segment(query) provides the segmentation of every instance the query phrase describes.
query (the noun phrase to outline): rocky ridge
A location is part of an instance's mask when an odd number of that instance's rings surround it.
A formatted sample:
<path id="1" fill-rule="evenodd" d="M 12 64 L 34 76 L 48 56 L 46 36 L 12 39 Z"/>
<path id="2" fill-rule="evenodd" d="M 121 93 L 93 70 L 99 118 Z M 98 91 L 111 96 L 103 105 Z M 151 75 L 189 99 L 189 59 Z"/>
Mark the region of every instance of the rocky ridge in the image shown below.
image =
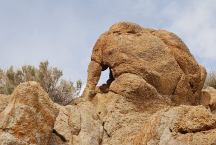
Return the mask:
<path id="1" fill-rule="evenodd" d="M 94 46 L 91 59 L 88 70 L 88 78 L 86 87 L 82 97 L 75 100 L 71 105 L 61 106 L 52 102 L 37 82 L 27 82 L 19 85 L 14 92 L 10 96 L 0 95 L 0 145 L 104 145 L 209 145 L 216 144 L 216 129 L 215 102 L 216 90 L 209 88 L 202 90 L 206 75 L 205 68 L 198 64 L 187 47 L 177 35 L 167 31 L 144 28 L 136 24 L 127 22 L 121 22 L 115 24 L 106 32 L 101 35 Z M 98 87 L 97 84 L 102 71 L 108 69 L 111 71 L 106 84 Z"/>

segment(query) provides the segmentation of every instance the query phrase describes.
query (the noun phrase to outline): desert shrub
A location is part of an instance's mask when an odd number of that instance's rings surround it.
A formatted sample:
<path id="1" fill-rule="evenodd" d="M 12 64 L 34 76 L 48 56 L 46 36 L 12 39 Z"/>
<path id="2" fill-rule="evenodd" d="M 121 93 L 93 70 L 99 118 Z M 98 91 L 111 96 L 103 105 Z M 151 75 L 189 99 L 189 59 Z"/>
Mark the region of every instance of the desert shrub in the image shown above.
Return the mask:
<path id="1" fill-rule="evenodd" d="M 17 85 L 18 85 L 23 82 L 30 81 L 36 81 L 40 83 L 44 90 L 48 93 L 50 97 L 53 101 L 62 105 L 65 105 L 72 101 L 79 93 L 82 86 L 82 82 L 79 80 L 74 83 L 68 80 L 61 79 L 62 75 L 63 75 L 62 71 L 55 67 L 50 67 L 48 61 L 44 61 L 46 62 L 41 62 L 38 68 L 35 67 L 30 65 L 25 65 L 20 68 L 15 70 L 12 65 L 9 69 L 5 70 L 0 69 L 0 94 L 11 94 Z"/>
<path id="2" fill-rule="evenodd" d="M 207 77 L 205 83 L 204 87 L 210 86 L 211 87 L 215 88 L 216 90 L 216 72 L 210 72 Z"/>

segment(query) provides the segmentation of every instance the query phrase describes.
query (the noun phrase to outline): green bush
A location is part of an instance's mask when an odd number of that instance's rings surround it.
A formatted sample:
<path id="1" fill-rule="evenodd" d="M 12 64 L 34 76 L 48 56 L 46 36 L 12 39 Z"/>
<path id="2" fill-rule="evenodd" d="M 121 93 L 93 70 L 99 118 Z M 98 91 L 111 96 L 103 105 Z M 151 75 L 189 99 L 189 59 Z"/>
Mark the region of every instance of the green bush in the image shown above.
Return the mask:
<path id="1" fill-rule="evenodd" d="M 30 65 L 25 65 L 20 68 L 21 69 L 14 70 L 13 66 L 12 66 L 7 70 L 3 71 L 5 70 L 0 69 L 0 94 L 11 94 L 17 85 L 18 85 L 23 82 L 30 81 L 35 81 L 39 82 L 42 87 L 48 93 L 50 97 L 53 101 L 62 105 L 65 105 L 71 102 L 79 93 L 82 86 L 82 82 L 80 80 L 75 82 L 75 84 L 72 82 L 67 80 L 61 79 L 62 75 L 63 75 L 62 71 L 55 67 L 50 67 L 48 61 L 44 61 L 46 62 L 41 62 L 38 68 L 35 67 Z"/>

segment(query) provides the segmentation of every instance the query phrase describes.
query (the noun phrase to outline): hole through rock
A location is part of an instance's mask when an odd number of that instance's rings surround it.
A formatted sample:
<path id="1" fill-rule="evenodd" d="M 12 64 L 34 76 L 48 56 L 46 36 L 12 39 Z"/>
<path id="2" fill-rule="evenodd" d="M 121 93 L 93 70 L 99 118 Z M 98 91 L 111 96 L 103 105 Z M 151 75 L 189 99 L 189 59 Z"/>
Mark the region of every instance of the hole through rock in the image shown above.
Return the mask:
<path id="1" fill-rule="evenodd" d="M 102 84 L 106 84 L 107 80 L 109 79 L 109 75 L 110 71 L 108 67 L 107 69 L 101 72 L 101 74 L 99 82 L 97 86 L 101 86 Z"/>

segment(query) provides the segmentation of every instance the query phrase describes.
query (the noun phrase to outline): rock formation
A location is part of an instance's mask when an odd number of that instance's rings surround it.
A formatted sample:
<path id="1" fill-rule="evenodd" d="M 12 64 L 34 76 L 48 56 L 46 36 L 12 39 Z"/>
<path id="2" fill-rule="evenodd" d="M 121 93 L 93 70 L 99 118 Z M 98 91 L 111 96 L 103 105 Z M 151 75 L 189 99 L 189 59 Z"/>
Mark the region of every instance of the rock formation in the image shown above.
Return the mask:
<path id="1" fill-rule="evenodd" d="M 138 134 L 135 135 L 135 139 L 133 141 L 133 145 L 145 145 L 149 144 L 158 145 L 211 145 L 216 144 L 216 116 L 214 115 L 208 110 L 202 106 L 195 106 L 197 107 L 189 106 L 178 106 L 180 107 L 175 107 L 159 111 L 150 117 Z"/>
<path id="2" fill-rule="evenodd" d="M 205 69 L 197 63 L 187 47 L 178 36 L 170 32 L 163 30 L 148 29 L 132 23 L 121 22 L 111 26 L 111 28 L 100 36 L 95 45 L 93 50 L 90 65 L 89 63 L 88 74 L 87 87 L 85 91 L 85 96 L 93 96 L 95 91 L 96 86 L 100 77 L 101 71 L 110 68 L 110 77 L 107 83 L 109 90 L 118 94 L 125 95 L 133 97 L 141 94 L 147 98 L 152 96 L 152 92 L 156 97 L 156 94 L 170 96 L 174 103 L 179 104 L 198 104 L 198 98 L 206 76 Z"/>
<path id="3" fill-rule="evenodd" d="M 44 145 L 48 144 L 53 130 L 55 119 L 58 114 L 58 109 L 54 104 L 49 98 L 47 93 L 42 89 L 38 83 L 34 82 L 28 82 L 19 85 L 15 90 L 11 96 L 11 100 L 5 109 L 0 114 L 0 145 Z"/>
<path id="4" fill-rule="evenodd" d="M 36 145 L 187 145 L 209 145 L 216 144 L 216 117 L 214 112 L 216 104 L 215 98 L 216 92 L 213 88 L 202 90 L 206 75 L 205 68 L 198 64 L 185 44 L 173 33 L 163 30 L 148 29 L 132 23 L 121 22 L 114 25 L 106 32 L 101 35 L 95 44 L 88 70 L 88 76 L 87 85 L 82 97 L 76 99 L 71 105 L 61 106 L 52 102 L 47 95 L 37 83 L 33 82 L 24 83 L 18 86 L 11 96 L 0 96 L 0 145 L 25 145 L 29 144 Z M 110 69 L 110 74 L 106 84 L 99 87 L 97 85 L 101 72 L 106 69 Z"/>

